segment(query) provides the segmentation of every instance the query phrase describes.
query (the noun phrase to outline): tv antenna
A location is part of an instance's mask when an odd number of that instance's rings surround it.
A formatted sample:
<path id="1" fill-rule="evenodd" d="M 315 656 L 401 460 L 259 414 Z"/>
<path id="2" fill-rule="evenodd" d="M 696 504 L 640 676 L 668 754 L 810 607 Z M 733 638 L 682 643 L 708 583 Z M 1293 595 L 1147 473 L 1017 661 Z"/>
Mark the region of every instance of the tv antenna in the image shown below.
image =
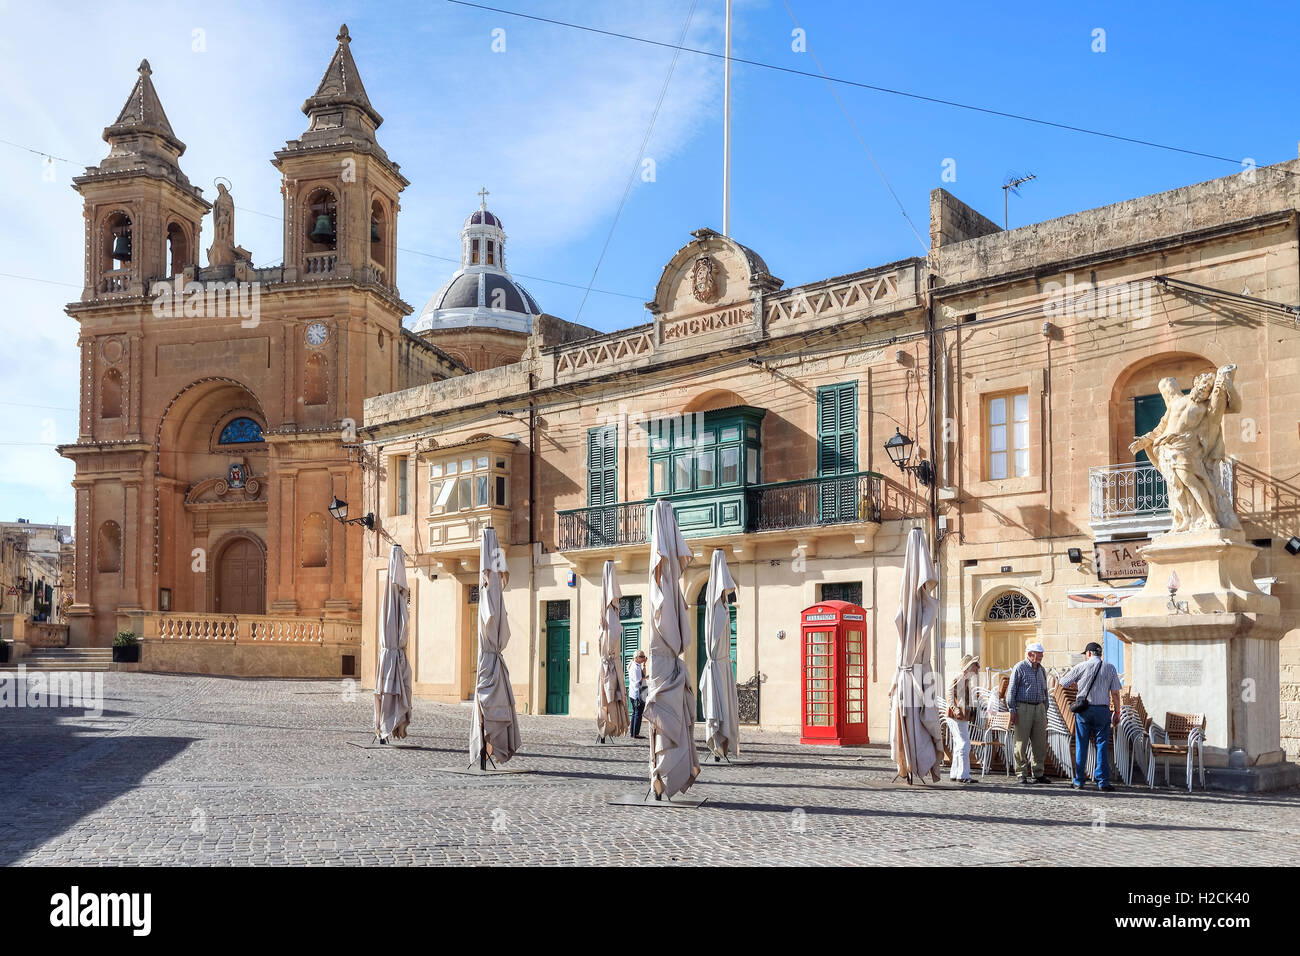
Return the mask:
<path id="1" fill-rule="evenodd" d="M 1004 192 L 1004 230 L 1008 228 L 1008 194 L 1013 193 L 1019 197 L 1019 186 L 1036 178 L 1036 174 L 1030 173 L 1024 176 L 1018 176 L 1012 171 L 1005 178 L 1002 188 Z"/>

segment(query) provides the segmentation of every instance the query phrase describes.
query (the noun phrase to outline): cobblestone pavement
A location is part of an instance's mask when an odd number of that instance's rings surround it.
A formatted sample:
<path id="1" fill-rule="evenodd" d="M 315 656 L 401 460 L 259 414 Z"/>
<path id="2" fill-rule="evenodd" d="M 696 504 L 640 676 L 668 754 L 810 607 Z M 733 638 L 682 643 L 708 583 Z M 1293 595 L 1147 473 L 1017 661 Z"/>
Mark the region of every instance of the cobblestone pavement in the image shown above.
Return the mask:
<path id="1" fill-rule="evenodd" d="M 689 796 L 708 799 L 698 810 L 610 806 L 611 798 L 646 791 L 646 741 L 597 745 L 592 719 L 521 716 L 523 751 L 508 765 L 532 771 L 486 779 L 443 771 L 467 765 L 468 707 L 418 702 L 407 747 L 366 749 L 372 697 L 359 691 L 348 701 L 339 682 L 113 673 L 105 675 L 103 716 L 92 720 L 75 710 L 0 709 L 0 864 L 594 864 L 626 862 L 720 864 L 1066 864 L 1080 861 L 1138 864 L 1296 864 L 1300 842 L 1300 791 L 1252 797 L 1139 789 L 1108 795 L 1071 792 L 1066 782 L 1026 789 L 993 777 L 979 787 L 909 787 L 893 782 L 886 748 L 832 750 L 800 746 L 793 735 L 742 732 L 745 764 L 707 764 Z"/>

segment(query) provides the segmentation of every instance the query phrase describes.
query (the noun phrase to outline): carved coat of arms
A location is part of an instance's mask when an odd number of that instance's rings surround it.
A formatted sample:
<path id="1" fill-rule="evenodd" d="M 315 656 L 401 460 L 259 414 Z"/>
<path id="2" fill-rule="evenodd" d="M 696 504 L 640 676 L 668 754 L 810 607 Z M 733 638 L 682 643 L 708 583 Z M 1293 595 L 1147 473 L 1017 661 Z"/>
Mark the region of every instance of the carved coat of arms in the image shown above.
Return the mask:
<path id="1" fill-rule="evenodd" d="M 692 282 L 693 294 L 698 301 L 707 304 L 716 301 L 719 296 L 717 276 L 717 266 L 715 261 L 710 255 L 702 255 L 696 258 L 692 270 Z"/>

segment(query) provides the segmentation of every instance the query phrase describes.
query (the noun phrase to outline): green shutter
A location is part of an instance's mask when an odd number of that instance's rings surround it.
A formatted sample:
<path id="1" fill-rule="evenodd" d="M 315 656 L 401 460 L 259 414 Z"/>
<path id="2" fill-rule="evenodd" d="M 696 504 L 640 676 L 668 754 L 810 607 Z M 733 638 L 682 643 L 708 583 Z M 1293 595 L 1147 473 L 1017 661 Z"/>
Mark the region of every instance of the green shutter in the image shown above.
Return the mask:
<path id="1" fill-rule="evenodd" d="M 817 425 L 818 458 L 817 465 L 819 479 L 854 474 L 857 470 L 857 386 L 855 382 L 820 387 L 818 391 Z M 819 515 L 823 521 L 852 520 L 857 514 L 857 494 L 856 481 L 847 479 L 842 481 L 827 482 L 819 486 Z"/>
<path id="2" fill-rule="evenodd" d="M 612 541 L 616 530 L 617 516 L 614 506 L 617 502 L 617 425 L 609 425 L 603 427 L 590 429 L 588 435 L 588 457 L 587 502 L 589 509 L 602 509 L 588 511 L 588 526 L 592 539 L 590 545 L 598 545 Z"/>

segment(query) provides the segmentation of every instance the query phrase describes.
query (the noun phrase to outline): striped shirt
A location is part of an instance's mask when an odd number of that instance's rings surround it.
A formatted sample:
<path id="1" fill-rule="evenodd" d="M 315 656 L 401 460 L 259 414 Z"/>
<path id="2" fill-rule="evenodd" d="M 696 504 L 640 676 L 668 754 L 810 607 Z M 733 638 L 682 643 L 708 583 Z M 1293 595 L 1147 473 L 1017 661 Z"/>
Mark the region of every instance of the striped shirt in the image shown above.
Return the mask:
<path id="1" fill-rule="evenodd" d="M 1048 689 L 1046 670 L 1041 664 L 1036 666 L 1026 659 L 1017 663 L 1012 672 L 1006 696 L 1007 705 L 1012 714 L 1016 713 L 1018 704 L 1035 704 L 1046 703 Z"/>
<path id="2" fill-rule="evenodd" d="M 1122 684 L 1114 666 L 1096 657 L 1079 663 L 1063 676 L 1060 682 L 1063 687 L 1069 687 L 1088 682 L 1087 703 L 1096 706 L 1108 706 L 1110 692 L 1122 690 Z M 1091 677 L 1095 670 L 1097 675 Z"/>

